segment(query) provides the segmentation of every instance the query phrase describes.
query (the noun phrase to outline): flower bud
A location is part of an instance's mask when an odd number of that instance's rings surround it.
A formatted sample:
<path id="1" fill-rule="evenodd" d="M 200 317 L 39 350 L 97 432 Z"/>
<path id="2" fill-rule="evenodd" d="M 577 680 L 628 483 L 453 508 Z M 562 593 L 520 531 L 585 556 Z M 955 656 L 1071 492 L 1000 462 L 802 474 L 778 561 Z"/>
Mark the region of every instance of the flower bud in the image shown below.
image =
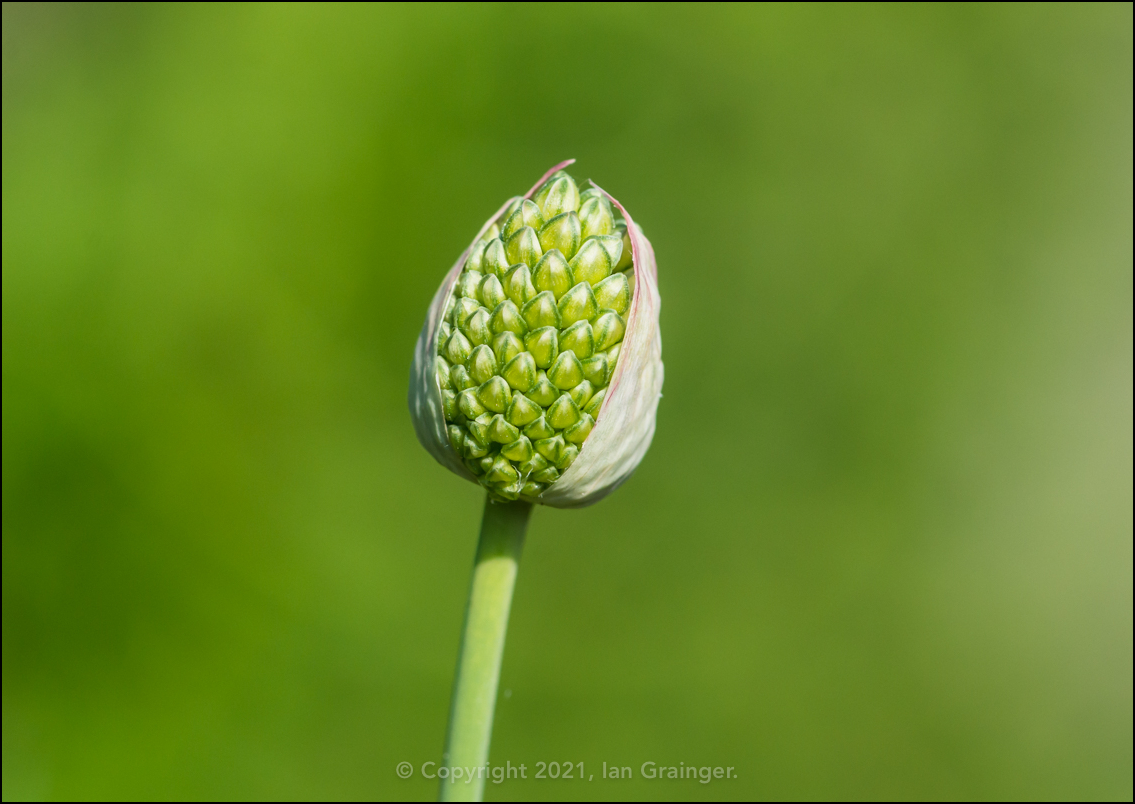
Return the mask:
<path id="1" fill-rule="evenodd" d="M 524 227 L 529 227 L 537 231 L 541 228 L 545 221 L 540 209 L 534 202 L 527 199 L 521 199 L 519 203 L 515 205 L 508 219 L 501 230 L 501 236 L 506 242 L 514 234 Z"/>
<path id="2" fill-rule="evenodd" d="M 536 265 L 543 253 L 540 241 L 534 229 L 526 226 L 514 233 L 507 241 L 505 247 L 506 256 L 510 264 L 522 263 L 532 266 Z"/>
<path id="3" fill-rule="evenodd" d="M 558 249 L 551 249 L 546 251 L 541 259 L 534 268 L 533 277 L 533 284 L 537 292 L 551 292 L 554 299 L 558 301 L 575 283 L 568 261 Z"/>
<path id="4" fill-rule="evenodd" d="M 608 253 L 596 239 L 586 241 L 569 263 L 572 275 L 577 282 L 585 281 L 593 286 L 610 276 L 612 269 L 612 264 Z"/>
<path id="5" fill-rule="evenodd" d="M 548 221 L 560 214 L 568 212 L 577 212 L 580 208 L 580 194 L 576 182 L 567 174 L 562 172 L 550 178 L 537 193 L 534 199 L 535 203 L 541 210 L 544 220 Z"/>
<path id="6" fill-rule="evenodd" d="M 581 205 L 578 215 L 581 221 L 582 235 L 585 240 L 596 235 L 610 235 L 614 230 L 614 221 L 610 205 L 606 198 L 597 192 L 593 193 L 589 190 Z"/>
<path id="7" fill-rule="evenodd" d="M 486 246 L 480 271 L 484 274 L 495 274 L 499 276 L 504 274 L 510 265 L 504 244 L 499 237 L 491 240 Z"/>
<path id="8" fill-rule="evenodd" d="M 649 448 L 663 379 L 656 266 L 652 247 L 623 206 L 595 185 L 581 192 L 574 179 L 562 170 L 569 162 L 554 169 L 524 197 L 510 200 L 487 224 L 450 271 L 435 296 L 416 348 L 409 402 L 419 440 L 446 468 L 486 487 L 493 499 L 522 499 L 558 507 L 579 507 L 599 500 L 628 478 Z"/>
<path id="9" fill-rule="evenodd" d="M 582 240 L 581 224 L 578 217 L 574 211 L 568 211 L 551 218 L 541 229 L 539 235 L 539 245 L 543 252 L 555 249 L 569 259 L 575 255 L 579 248 Z"/>

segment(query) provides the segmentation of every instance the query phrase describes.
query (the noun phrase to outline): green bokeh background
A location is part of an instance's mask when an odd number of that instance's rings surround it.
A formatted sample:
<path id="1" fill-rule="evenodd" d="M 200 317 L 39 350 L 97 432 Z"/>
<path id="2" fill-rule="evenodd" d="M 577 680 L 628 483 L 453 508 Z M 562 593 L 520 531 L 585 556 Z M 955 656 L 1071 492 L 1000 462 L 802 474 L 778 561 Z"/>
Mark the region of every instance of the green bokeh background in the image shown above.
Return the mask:
<path id="1" fill-rule="evenodd" d="M 439 759 L 482 494 L 441 468 L 417 445 L 404 402 L 413 345 L 434 288 L 486 216 L 564 157 L 626 203 L 659 255 L 667 378 L 654 445 L 634 478 L 613 497 L 585 511 L 537 510 L 520 568 L 491 758 L 528 766 L 529 780 L 488 786 L 489 798 L 1128 798 L 1132 788 L 1132 6 L 994 7 L 449 6 L 3 7 L 3 797 L 432 798 L 434 782 L 396 777 L 395 764 Z M 634 780 L 554 781 L 530 778 L 537 760 L 633 766 Z M 704 784 L 640 779 L 641 763 L 735 766 L 739 779 Z"/>

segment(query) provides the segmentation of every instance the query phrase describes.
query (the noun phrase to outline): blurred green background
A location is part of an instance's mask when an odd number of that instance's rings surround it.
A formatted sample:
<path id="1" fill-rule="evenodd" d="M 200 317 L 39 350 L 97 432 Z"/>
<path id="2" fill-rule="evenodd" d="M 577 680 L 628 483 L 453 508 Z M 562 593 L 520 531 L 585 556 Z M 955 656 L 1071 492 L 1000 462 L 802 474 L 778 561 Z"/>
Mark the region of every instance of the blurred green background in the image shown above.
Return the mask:
<path id="1" fill-rule="evenodd" d="M 404 402 L 413 344 L 438 281 L 490 213 L 565 157 L 627 204 L 659 255 L 667 379 L 654 446 L 634 478 L 613 497 L 585 511 L 536 511 L 514 602 L 491 758 L 529 766 L 529 780 L 487 786 L 490 799 L 1037 798 L 1132 797 L 1132 6 L 860 7 L 621 6 L 7 6 L 3 7 L 3 798 L 432 798 L 435 782 L 396 777 L 395 764 L 439 759 L 482 493 L 441 468 L 417 445 Z M 633 766 L 634 780 L 555 781 L 530 778 L 536 760 Z M 705 784 L 641 780 L 642 762 L 736 766 L 739 779 Z"/>

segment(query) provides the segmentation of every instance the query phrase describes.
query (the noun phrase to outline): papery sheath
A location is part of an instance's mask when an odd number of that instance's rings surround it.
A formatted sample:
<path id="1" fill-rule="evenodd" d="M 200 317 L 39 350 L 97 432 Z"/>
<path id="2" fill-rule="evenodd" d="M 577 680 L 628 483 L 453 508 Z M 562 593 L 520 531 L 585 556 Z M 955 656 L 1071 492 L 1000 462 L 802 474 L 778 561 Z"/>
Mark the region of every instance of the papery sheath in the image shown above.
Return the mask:
<path id="1" fill-rule="evenodd" d="M 473 482 L 478 481 L 462 463 L 449 444 L 440 389 L 436 378 L 435 359 L 438 353 L 437 342 L 440 326 L 448 301 L 473 244 L 477 242 L 514 200 L 510 198 L 484 225 L 447 274 L 434 296 L 415 347 L 408 398 L 412 421 L 419 441 L 439 463 L 460 476 Z"/>
<path id="2" fill-rule="evenodd" d="M 661 301 L 657 286 L 657 269 L 653 248 L 624 207 L 608 193 L 602 192 L 624 215 L 633 253 L 635 290 L 619 362 L 595 426 L 574 463 L 540 498 L 540 503 L 561 508 L 584 507 L 600 500 L 629 478 L 648 450 L 655 430 L 656 414 L 664 377 L 659 316 Z"/>

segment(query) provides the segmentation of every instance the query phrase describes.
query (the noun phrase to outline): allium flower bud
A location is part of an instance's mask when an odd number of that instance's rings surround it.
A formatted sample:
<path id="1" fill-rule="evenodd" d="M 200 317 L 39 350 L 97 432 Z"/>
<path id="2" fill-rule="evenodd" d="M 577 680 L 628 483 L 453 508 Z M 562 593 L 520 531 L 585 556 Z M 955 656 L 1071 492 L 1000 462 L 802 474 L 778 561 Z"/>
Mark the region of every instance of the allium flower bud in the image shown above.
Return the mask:
<path id="1" fill-rule="evenodd" d="M 651 444 L 663 379 L 656 262 L 652 246 L 621 204 L 596 185 L 583 190 L 565 171 L 572 159 L 555 167 L 523 197 L 511 199 L 489 221 L 446 276 L 434 298 L 416 346 L 408 401 L 419 440 L 444 467 L 485 487 L 495 499 L 529 501 L 557 507 L 583 507 L 606 496 L 630 476 Z"/>

